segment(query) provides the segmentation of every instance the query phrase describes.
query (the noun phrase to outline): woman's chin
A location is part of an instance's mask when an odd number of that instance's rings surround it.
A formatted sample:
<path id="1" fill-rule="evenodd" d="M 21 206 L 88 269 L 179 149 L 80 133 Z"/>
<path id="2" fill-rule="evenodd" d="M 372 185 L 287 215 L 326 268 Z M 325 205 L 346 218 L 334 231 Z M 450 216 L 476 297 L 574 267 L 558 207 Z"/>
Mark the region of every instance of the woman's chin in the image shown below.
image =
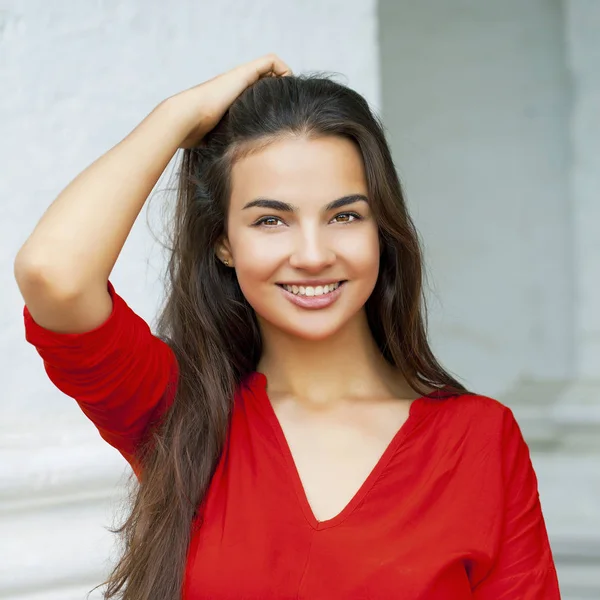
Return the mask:
<path id="1" fill-rule="evenodd" d="M 270 324 L 283 332 L 288 336 L 307 341 L 323 341 L 337 334 L 347 321 L 345 319 L 337 318 L 332 318 L 333 315 L 322 316 L 312 315 L 306 318 L 298 319 L 298 317 L 283 318 L 275 322 Z"/>

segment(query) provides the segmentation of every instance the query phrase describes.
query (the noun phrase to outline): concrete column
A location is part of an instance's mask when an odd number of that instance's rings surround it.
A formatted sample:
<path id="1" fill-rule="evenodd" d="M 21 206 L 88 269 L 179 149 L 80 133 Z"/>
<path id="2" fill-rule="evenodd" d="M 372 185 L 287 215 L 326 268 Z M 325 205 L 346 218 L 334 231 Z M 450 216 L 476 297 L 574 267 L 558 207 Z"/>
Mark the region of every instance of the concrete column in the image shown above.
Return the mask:
<path id="1" fill-rule="evenodd" d="M 594 0 L 567 0 L 565 15 L 565 34 L 572 85 L 572 115 L 570 124 L 572 149 L 571 198 L 574 231 L 576 287 L 576 374 L 578 378 L 600 382 L 600 68 L 600 3 Z"/>
<path id="2" fill-rule="evenodd" d="M 585 450 L 593 448 L 600 452 L 600 71 L 598 67 L 600 63 L 600 3 L 593 0 L 564 0 L 564 24 L 565 58 L 569 74 L 571 102 L 569 120 L 569 197 L 572 250 L 573 312 L 564 318 L 572 322 L 573 356 L 571 374 L 553 410 L 553 426 L 562 446 Z"/>

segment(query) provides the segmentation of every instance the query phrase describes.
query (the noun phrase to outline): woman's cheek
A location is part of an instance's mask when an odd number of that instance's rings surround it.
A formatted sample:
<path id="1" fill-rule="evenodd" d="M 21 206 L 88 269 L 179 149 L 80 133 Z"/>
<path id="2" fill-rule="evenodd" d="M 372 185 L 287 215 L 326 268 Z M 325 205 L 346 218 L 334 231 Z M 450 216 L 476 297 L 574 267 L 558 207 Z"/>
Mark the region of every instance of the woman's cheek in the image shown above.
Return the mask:
<path id="1" fill-rule="evenodd" d="M 338 238 L 337 251 L 338 260 L 342 259 L 350 271 L 347 275 L 350 277 L 354 276 L 359 278 L 377 276 L 380 255 L 379 250 L 379 243 L 377 231 L 365 228 L 359 235 L 343 237 Z"/>

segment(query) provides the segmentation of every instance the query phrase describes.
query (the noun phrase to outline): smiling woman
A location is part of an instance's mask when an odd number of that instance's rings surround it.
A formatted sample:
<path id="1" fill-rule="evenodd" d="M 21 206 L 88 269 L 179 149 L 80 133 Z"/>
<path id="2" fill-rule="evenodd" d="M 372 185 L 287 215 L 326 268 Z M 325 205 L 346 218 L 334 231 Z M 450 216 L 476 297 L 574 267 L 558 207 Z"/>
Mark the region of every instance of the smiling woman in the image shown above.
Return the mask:
<path id="1" fill-rule="evenodd" d="M 495 400 L 469 391 L 439 364 L 428 343 L 422 283 L 422 254 L 381 125 L 360 94 L 323 76 L 294 76 L 274 57 L 216 79 L 204 98 L 227 97 L 227 110 L 207 110 L 212 126 L 199 138 L 205 117 L 179 131 L 173 124 L 201 104 L 194 94 L 164 108 L 100 166 L 69 206 L 67 193 L 53 228 L 44 222 L 37 239 L 80 239 L 81 249 L 63 247 L 63 261 L 43 277 L 21 268 L 27 339 L 37 347 L 52 382 L 77 401 L 105 439 L 123 454 L 135 471 L 131 513 L 121 528 L 125 552 L 106 583 L 106 598 L 149 600 L 260 598 L 455 600 L 557 600 L 559 592 L 529 452 L 511 410 Z M 159 173 L 171 156 L 158 140 L 184 145 L 169 267 L 168 296 L 155 333 L 129 308 L 106 277 L 76 293 L 58 294 L 49 273 L 108 272 L 134 215 L 153 179 L 88 219 L 81 203 L 96 194 L 98 207 L 137 178 Z M 113 245 L 102 254 L 84 244 L 110 236 Z M 68 219 L 70 214 L 76 232 L 60 236 Z M 72 257 L 88 256 L 85 264 L 66 263 Z M 111 224 L 108 214 L 124 221 Z"/>
<path id="2" fill-rule="evenodd" d="M 238 159 L 232 166 L 226 233 L 216 246 L 218 255 L 235 267 L 237 280 L 244 296 L 255 312 L 261 331 L 264 348 L 260 367 L 269 372 L 270 348 L 283 348 L 281 337 L 285 334 L 300 340 L 322 341 L 310 351 L 312 364 L 306 364 L 306 356 L 294 356 L 300 347 L 294 343 L 286 352 L 298 376 L 320 377 L 316 365 L 328 357 L 338 354 L 336 347 L 344 339 L 357 339 L 368 327 L 363 307 L 372 293 L 378 277 L 380 252 L 378 226 L 367 201 L 368 189 L 363 161 L 355 143 L 343 136 L 280 136 L 269 145 Z M 323 285 L 336 285 L 344 280 L 344 284 L 324 295 Z M 317 311 L 299 310 L 295 307 L 324 309 Z M 283 291 L 280 284 L 292 286 L 291 290 Z M 343 326 L 344 335 L 334 336 Z M 348 370 L 353 369 L 348 361 L 344 361 Z"/>

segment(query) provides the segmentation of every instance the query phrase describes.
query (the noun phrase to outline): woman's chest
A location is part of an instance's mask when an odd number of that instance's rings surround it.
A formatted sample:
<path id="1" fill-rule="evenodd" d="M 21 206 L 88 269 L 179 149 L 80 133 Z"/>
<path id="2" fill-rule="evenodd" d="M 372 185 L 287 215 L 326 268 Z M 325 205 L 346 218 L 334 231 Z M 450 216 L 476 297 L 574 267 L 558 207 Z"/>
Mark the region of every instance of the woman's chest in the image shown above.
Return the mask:
<path id="1" fill-rule="evenodd" d="M 421 514 L 399 495 L 395 507 L 369 496 L 349 514 L 326 522 L 310 523 L 293 495 L 281 487 L 279 493 L 265 495 L 260 503 L 260 495 L 246 493 L 235 497 L 218 508 L 207 505 L 203 523 L 194 536 L 187 567 L 185 600 L 217 600 L 251 598 L 264 600 L 288 598 L 318 600 L 361 598 L 384 600 L 400 597 L 410 600 L 466 600 L 471 598 L 470 563 L 484 556 L 485 548 L 465 530 L 462 536 L 450 531 L 444 523 L 436 522 L 426 514 Z"/>
<path id="2" fill-rule="evenodd" d="M 493 536 L 481 540 L 477 529 L 486 516 L 479 513 L 477 527 L 474 521 L 474 495 L 451 476 L 452 469 L 435 460 L 429 469 L 420 458 L 421 452 L 407 440 L 397 445 L 368 475 L 353 497 L 339 510 L 346 499 L 342 493 L 331 506 L 333 516 L 319 521 L 291 460 L 290 448 L 283 447 L 276 433 L 265 431 L 231 439 L 216 472 L 201 510 L 202 524 L 193 537 L 186 574 L 186 596 L 187 600 L 238 598 L 328 598 L 359 598 L 386 599 L 400 596 L 412 600 L 460 600 L 472 597 L 468 574 L 474 561 L 486 562 Z M 326 490 L 336 490 L 334 468 L 323 481 Z"/>
<path id="3" fill-rule="evenodd" d="M 407 536 L 391 541 L 388 533 L 380 528 L 366 535 L 352 531 L 359 525 L 340 526 L 329 530 L 311 530 L 291 525 L 285 520 L 264 522 L 247 519 L 243 530 L 222 534 L 205 521 L 206 529 L 195 537 L 186 572 L 185 600 L 289 599 L 332 600 L 354 598 L 368 598 L 372 600 L 387 600 L 400 597 L 410 600 L 466 600 L 471 598 L 471 583 L 468 576 L 468 552 L 457 553 L 440 545 L 432 552 Z"/>
<path id="4" fill-rule="evenodd" d="M 381 402 L 366 409 L 359 406 L 344 406 L 335 410 L 305 411 L 293 405 L 276 406 L 273 413 L 272 430 L 277 443 L 276 451 L 281 455 L 283 469 L 287 476 L 288 484 L 295 489 L 298 500 L 308 514 L 308 518 L 313 524 L 333 521 L 367 493 L 373 482 L 392 457 L 409 416 L 409 402 Z"/>

